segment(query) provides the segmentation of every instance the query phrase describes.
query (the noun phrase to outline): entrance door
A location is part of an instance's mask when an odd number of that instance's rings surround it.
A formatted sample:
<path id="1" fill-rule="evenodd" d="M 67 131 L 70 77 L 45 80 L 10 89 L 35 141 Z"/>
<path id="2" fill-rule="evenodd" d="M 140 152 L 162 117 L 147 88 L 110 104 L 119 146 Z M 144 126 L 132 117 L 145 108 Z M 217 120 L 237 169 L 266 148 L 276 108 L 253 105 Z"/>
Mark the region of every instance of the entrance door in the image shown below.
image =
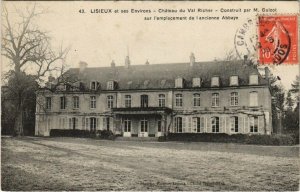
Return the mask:
<path id="1" fill-rule="evenodd" d="M 146 119 L 142 120 L 141 121 L 140 126 L 141 124 L 140 131 L 139 137 L 148 137 L 148 120 L 144 120 Z"/>

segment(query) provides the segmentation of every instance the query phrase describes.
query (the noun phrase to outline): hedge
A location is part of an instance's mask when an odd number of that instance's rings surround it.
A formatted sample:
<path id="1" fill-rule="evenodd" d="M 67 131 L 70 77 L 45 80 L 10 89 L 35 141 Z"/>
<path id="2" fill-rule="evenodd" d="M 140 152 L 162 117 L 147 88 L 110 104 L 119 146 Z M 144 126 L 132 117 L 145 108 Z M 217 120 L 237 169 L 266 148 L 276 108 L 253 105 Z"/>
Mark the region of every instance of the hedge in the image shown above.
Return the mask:
<path id="1" fill-rule="evenodd" d="M 90 137 L 92 133 L 90 131 L 86 130 L 70 129 L 51 129 L 50 132 L 50 136 L 55 137 L 61 137 L 59 136 L 64 137 Z"/>
<path id="2" fill-rule="evenodd" d="M 196 142 L 211 142 L 232 143 L 254 144 L 259 145 L 292 145 L 296 144 L 296 139 L 291 135 L 256 135 L 236 134 L 230 135 L 223 133 L 217 133 L 219 134 L 213 133 L 169 133 L 166 139 L 162 138 L 158 138 L 159 141 L 169 140 L 170 141 L 182 141 L 187 142 L 191 141 Z"/>

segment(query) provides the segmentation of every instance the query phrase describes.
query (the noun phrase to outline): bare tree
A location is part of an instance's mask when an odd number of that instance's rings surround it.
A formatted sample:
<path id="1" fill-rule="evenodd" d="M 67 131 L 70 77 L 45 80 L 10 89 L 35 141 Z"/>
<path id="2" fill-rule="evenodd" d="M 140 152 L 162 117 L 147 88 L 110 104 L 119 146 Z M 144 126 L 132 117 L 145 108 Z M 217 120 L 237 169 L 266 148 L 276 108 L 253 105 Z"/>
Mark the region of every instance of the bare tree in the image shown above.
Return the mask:
<path id="1" fill-rule="evenodd" d="M 1 55 L 7 58 L 9 63 L 14 68 L 6 76 L 6 78 L 11 80 L 12 84 L 9 86 L 14 96 L 16 107 L 16 111 L 15 118 L 14 130 L 16 134 L 21 135 L 23 134 L 23 122 L 24 98 L 26 94 L 26 88 L 28 87 L 25 83 L 24 79 L 26 75 L 26 69 L 30 69 L 32 74 L 31 75 L 36 82 L 42 82 L 44 77 L 52 71 L 63 70 L 64 61 L 67 54 L 68 50 L 61 47 L 58 51 L 54 51 L 50 43 L 50 38 L 47 32 L 41 30 L 36 26 L 34 24 L 34 19 L 45 13 L 37 9 L 36 4 L 33 7 L 25 9 L 24 11 L 17 10 L 19 19 L 14 18 L 14 22 L 13 23 L 6 7 L 4 5 L 2 12 L 2 39 L 1 43 L 2 47 Z"/>

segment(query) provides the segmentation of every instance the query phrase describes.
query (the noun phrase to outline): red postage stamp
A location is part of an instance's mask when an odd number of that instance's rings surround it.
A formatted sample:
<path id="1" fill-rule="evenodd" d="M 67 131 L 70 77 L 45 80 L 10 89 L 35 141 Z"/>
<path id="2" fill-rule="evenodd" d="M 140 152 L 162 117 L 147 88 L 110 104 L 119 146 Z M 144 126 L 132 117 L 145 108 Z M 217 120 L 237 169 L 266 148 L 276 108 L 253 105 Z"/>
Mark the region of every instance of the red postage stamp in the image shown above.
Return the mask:
<path id="1" fill-rule="evenodd" d="M 290 15 L 286 16 L 259 16 L 258 21 L 258 36 L 259 50 L 258 48 L 259 62 L 261 64 L 273 64 L 277 65 L 282 64 L 298 64 L 298 23 L 296 15 Z"/>

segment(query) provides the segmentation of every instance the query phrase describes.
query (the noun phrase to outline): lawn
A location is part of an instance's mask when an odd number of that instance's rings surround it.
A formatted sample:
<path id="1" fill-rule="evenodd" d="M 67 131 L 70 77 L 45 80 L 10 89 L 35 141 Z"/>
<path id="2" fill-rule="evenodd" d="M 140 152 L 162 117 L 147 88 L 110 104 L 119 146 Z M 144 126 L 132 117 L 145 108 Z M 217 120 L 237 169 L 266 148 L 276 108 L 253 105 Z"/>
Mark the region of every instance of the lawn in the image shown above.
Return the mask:
<path id="1" fill-rule="evenodd" d="M 280 191 L 293 190 L 299 191 L 299 146 L 257 146 L 233 144 L 207 143 L 184 143 L 172 142 L 160 143 L 156 142 L 110 141 L 76 138 L 37 138 L 33 137 L 15 138 L 2 137 L 1 158 L 1 190 L 199 190 L 276 190 Z"/>

